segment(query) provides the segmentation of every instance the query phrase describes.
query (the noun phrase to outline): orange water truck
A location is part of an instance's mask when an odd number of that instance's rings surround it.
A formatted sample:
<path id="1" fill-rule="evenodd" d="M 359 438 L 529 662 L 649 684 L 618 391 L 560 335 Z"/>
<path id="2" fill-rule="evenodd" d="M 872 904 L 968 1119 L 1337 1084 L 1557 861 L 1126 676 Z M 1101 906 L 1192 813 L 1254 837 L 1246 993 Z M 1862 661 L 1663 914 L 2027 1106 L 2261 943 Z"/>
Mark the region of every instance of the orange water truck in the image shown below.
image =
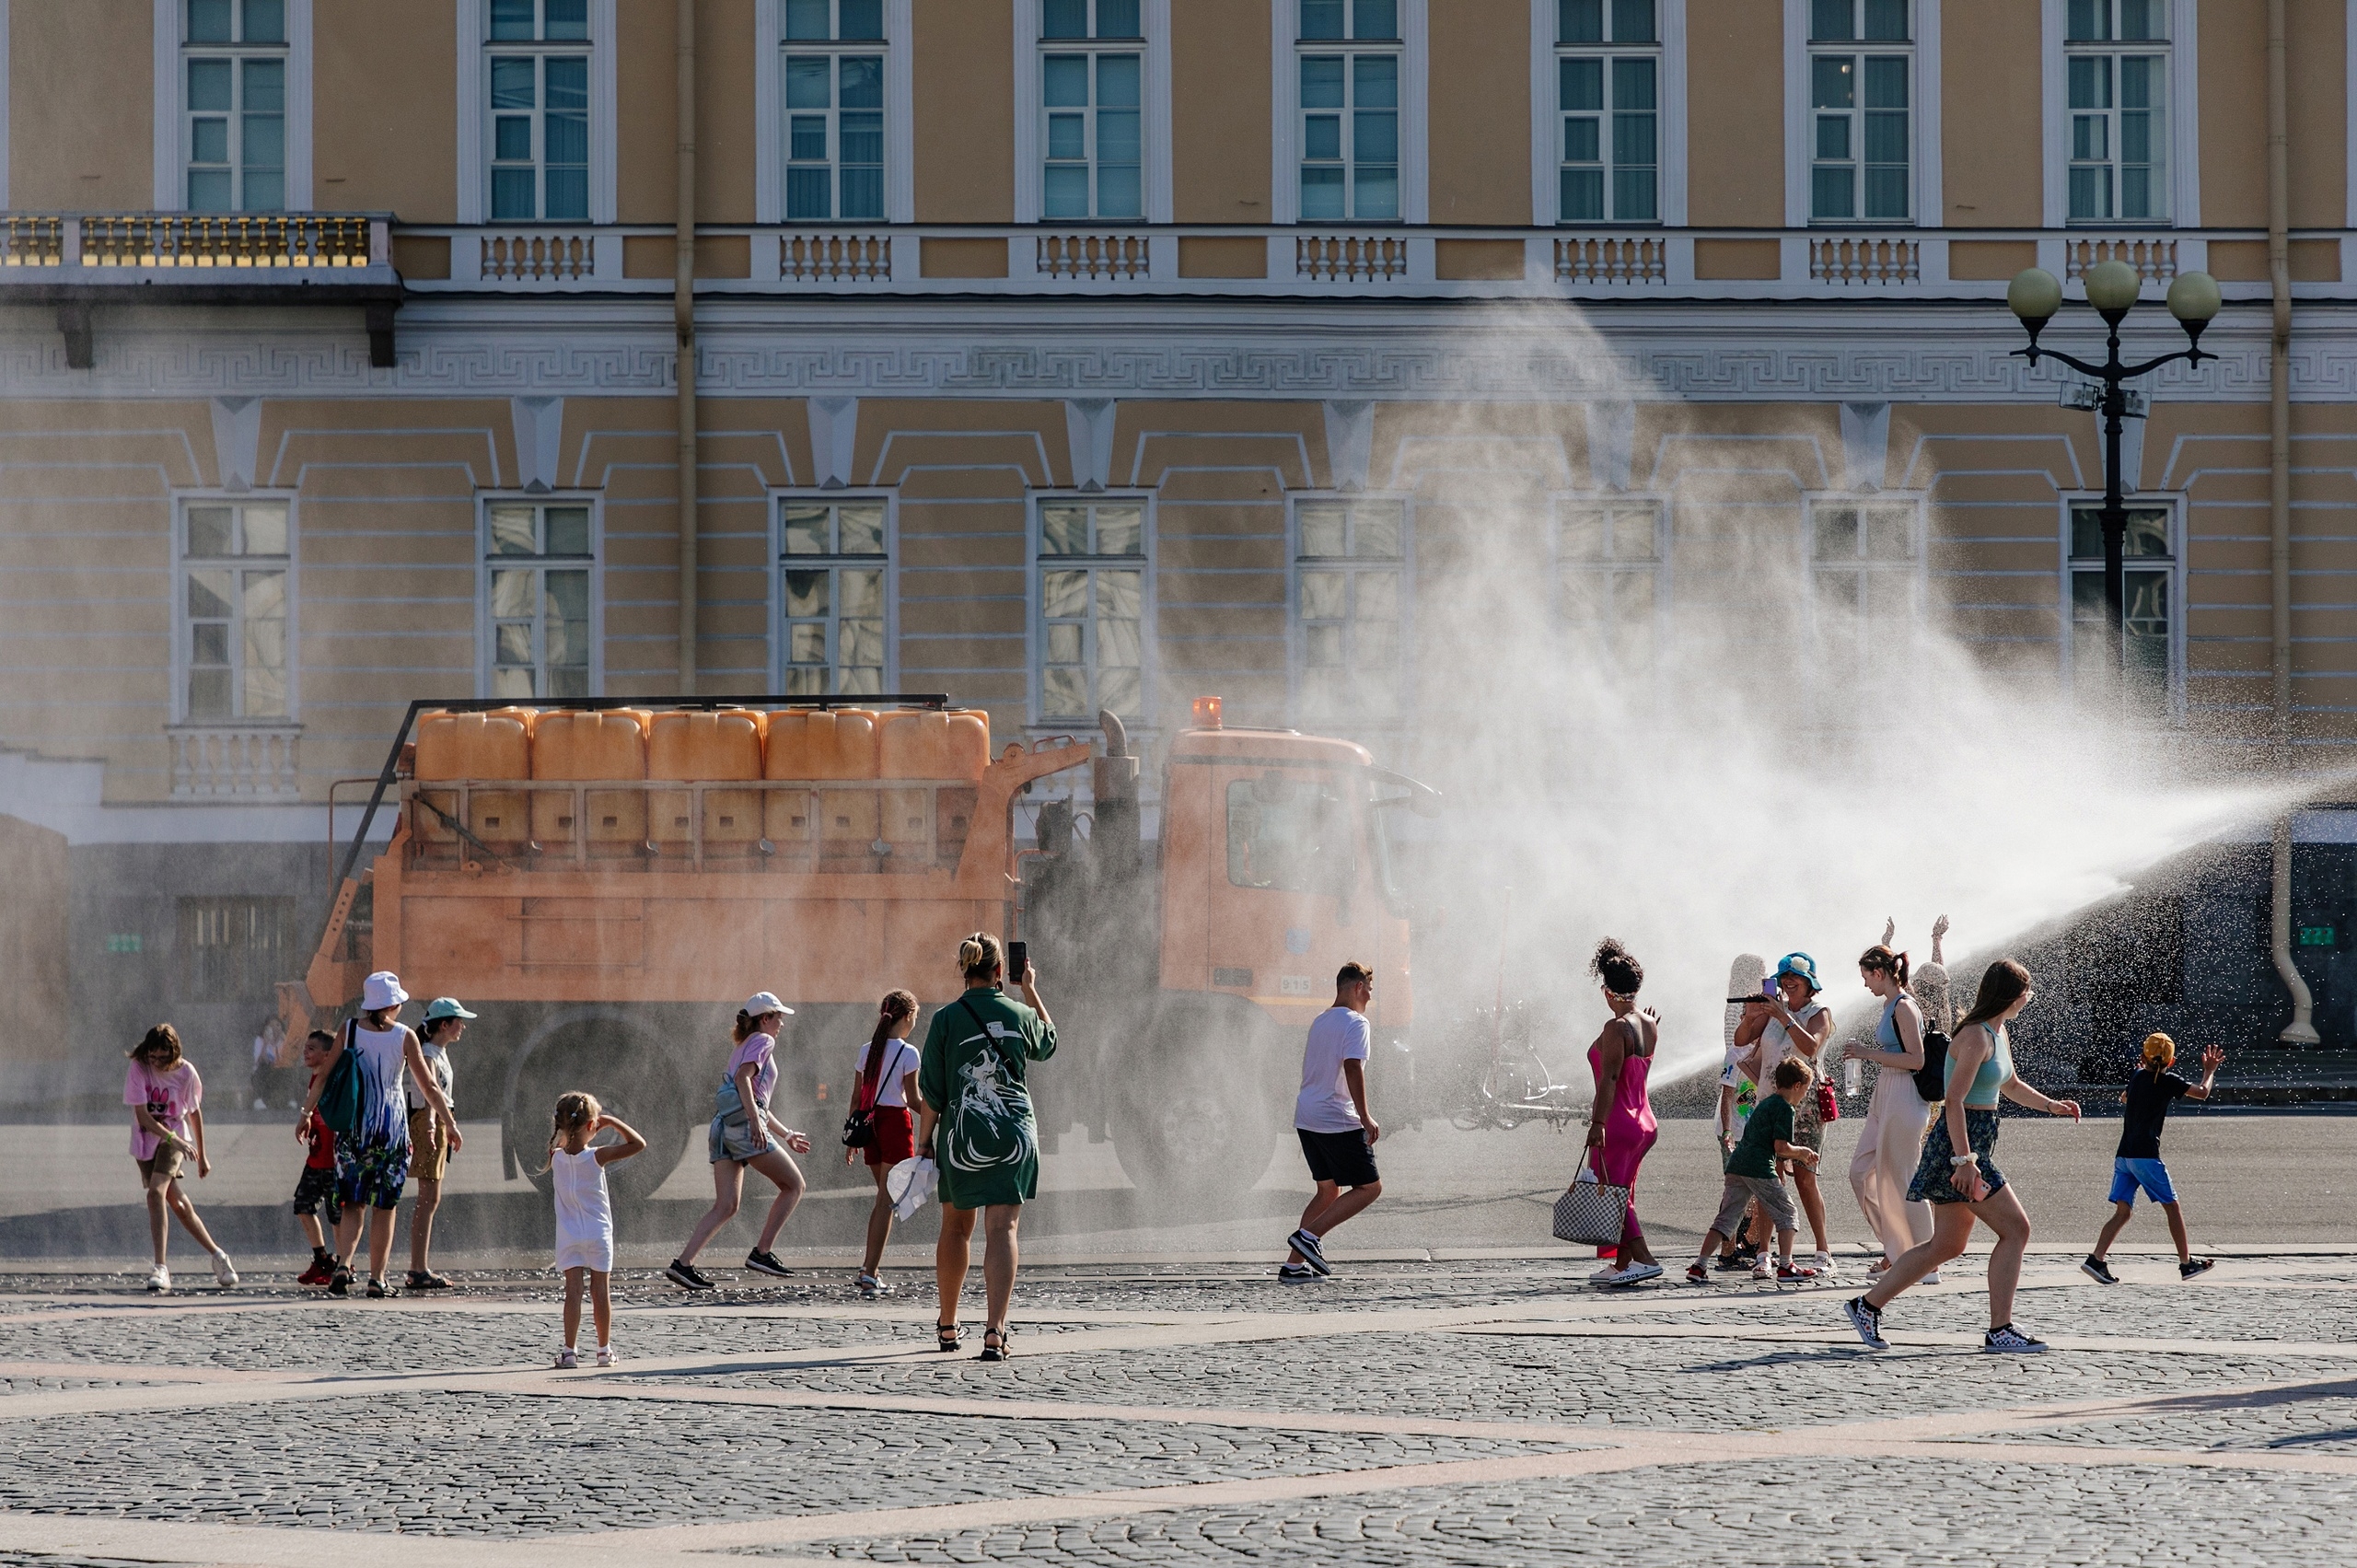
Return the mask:
<path id="1" fill-rule="evenodd" d="M 389 968 L 418 995 L 457 994 L 481 1016 L 468 1034 L 459 1100 L 475 1116 L 495 1098 L 507 1175 L 532 1171 L 556 1096 L 583 1087 L 648 1135 L 653 1155 L 614 1167 L 618 1196 L 643 1199 L 672 1173 L 709 1114 L 736 1005 L 754 990 L 773 990 L 796 1009 L 781 1057 L 776 1114 L 814 1136 L 813 1179 L 842 1179 L 836 1137 L 878 997 L 905 986 L 931 1007 L 955 1000 L 958 941 L 978 929 L 1027 939 L 1063 1043 L 1036 1090 L 1051 1148 L 1068 1126 L 1112 1142 L 1123 1169 L 1140 1188 L 1195 1199 L 1249 1189 L 1289 1122 L 1304 1027 L 1330 999 L 1334 970 L 1353 957 L 1376 967 L 1376 1038 L 1405 1047 L 1410 1018 L 1408 923 L 1388 855 L 1396 810 L 1436 811 L 1439 797 L 1347 741 L 1223 726 L 1218 698 L 1200 698 L 1164 764 L 1159 843 L 1142 839 L 1138 768 L 1119 719 L 1100 714 L 1102 738 L 1061 737 L 991 750 L 987 715 L 924 695 L 661 701 L 575 700 L 542 709 L 493 701 L 412 703 L 340 866 L 337 898 L 305 977 L 278 985 L 279 1011 L 293 1032 L 350 1015 L 366 972 Z M 1093 808 L 1083 817 L 1064 799 L 1036 803 L 1036 848 L 1017 847 L 1016 806 L 1036 781 L 1086 766 L 1093 769 Z M 375 818 L 394 812 L 390 842 L 367 854 Z"/>

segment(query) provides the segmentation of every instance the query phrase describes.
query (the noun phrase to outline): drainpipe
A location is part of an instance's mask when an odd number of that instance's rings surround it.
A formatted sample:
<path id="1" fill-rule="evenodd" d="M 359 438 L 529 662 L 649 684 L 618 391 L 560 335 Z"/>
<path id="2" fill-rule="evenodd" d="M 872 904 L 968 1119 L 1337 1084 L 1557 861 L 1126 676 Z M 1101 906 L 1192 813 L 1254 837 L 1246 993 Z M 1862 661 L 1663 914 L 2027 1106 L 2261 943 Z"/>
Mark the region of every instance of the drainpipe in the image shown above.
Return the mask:
<path id="1" fill-rule="evenodd" d="M 2268 247 L 2271 303 L 2270 401 L 2270 495 L 2272 621 L 2272 688 L 2271 746 L 2278 767 L 2288 772 L 2292 760 L 2293 710 L 2291 589 L 2291 412 L 2289 385 L 2292 302 L 2288 265 L 2288 117 L 2286 83 L 2287 0 L 2269 0 L 2267 54 L 2267 145 L 2269 195 Z M 2293 958 L 2291 933 L 2293 837 L 2289 813 L 2275 823 L 2272 852 L 2271 958 L 2293 1002 L 2293 1017 L 2277 1038 L 2282 1042 L 2305 1046 L 2320 1043 L 2312 1021 L 2313 997 Z"/>
<path id="2" fill-rule="evenodd" d="M 699 626 L 699 537 L 697 410 L 697 354 L 694 317 L 694 277 L 696 212 L 696 0 L 677 0 L 677 204 L 675 236 L 675 329 L 676 332 L 679 657 L 678 680 L 680 695 L 692 697 L 697 691 Z"/>

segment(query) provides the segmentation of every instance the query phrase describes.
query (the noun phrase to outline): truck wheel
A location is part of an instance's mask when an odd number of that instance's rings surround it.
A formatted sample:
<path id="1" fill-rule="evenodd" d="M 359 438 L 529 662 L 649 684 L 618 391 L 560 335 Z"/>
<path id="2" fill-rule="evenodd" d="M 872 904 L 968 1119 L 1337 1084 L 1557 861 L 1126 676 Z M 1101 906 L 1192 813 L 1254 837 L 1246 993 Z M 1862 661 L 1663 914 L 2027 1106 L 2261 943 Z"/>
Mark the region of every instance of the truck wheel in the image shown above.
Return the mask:
<path id="1" fill-rule="evenodd" d="M 547 1025 L 529 1046 L 515 1074 L 507 1113 L 510 1141 L 527 1177 L 543 1194 L 551 1191 L 551 1179 L 543 1169 L 550 1116 L 560 1095 L 580 1089 L 596 1096 L 605 1112 L 631 1124 L 648 1140 L 647 1153 L 608 1167 L 609 1189 L 618 1203 L 633 1204 L 651 1196 L 679 1165 L 692 1119 L 677 1071 L 633 1021 L 611 1014 L 588 1014 Z"/>
<path id="2" fill-rule="evenodd" d="M 1285 1059 L 1273 1028 L 1263 1016 L 1220 1017 L 1205 1007 L 1184 1004 L 1167 1008 L 1156 1028 L 1152 1053 L 1132 1058 L 1122 1070 L 1136 1074 L 1117 1100 L 1111 1119 L 1116 1155 L 1125 1174 L 1150 1201 L 1194 1207 L 1233 1202 L 1249 1193 L 1268 1167 L 1293 1098 L 1283 1079 L 1271 1070 Z"/>

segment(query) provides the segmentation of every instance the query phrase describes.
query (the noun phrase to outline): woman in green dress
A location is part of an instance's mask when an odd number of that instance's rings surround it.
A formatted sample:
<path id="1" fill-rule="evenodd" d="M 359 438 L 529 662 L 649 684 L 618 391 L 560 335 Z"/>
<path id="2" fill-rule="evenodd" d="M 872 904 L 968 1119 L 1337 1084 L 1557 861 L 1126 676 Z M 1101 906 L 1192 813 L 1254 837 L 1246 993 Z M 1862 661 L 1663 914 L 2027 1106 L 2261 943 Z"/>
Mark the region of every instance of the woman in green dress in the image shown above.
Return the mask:
<path id="1" fill-rule="evenodd" d="M 1017 979 L 1028 1005 L 1010 1000 L 1001 989 L 1004 959 L 997 938 L 980 933 L 961 943 L 958 960 L 968 987 L 959 1000 L 935 1010 L 920 1060 L 919 1088 L 923 1102 L 916 1146 L 935 1160 L 943 1212 L 936 1262 L 940 1311 L 938 1347 L 947 1352 L 959 1348 L 958 1311 L 977 1212 L 984 1217 L 986 1238 L 984 1267 L 988 1316 L 981 1360 L 1000 1361 L 1007 1356 L 1007 1320 L 1017 1265 L 1019 1205 L 1036 1194 L 1039 1167 L 1038 1130 L 1026 1082 L 1028 1063 L 1051 1057 L 1058 1044 L 1055 1030 L 1037 992 L 1035 966 Z"/>

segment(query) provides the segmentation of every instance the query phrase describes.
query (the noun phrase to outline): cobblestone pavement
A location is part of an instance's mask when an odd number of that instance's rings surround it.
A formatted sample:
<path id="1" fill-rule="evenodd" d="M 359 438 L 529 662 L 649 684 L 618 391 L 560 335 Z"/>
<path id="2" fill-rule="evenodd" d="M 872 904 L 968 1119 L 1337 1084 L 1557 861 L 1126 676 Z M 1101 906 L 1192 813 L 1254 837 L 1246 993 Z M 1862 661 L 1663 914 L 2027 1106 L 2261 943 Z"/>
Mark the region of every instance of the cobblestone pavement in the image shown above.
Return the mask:
<path id="1" fill-rule="evenodd" d="M 773 1560 L 1039 1564 L 1558 1564 L 2332 1562 L 2357 1497 L 2357 1250 L 2236 1257 L 2188 1283 L 2165 1258 L 2121 1258 L 2122 1285 L 2092 1284 L 2062 1253 L 2033 1258 L 2015 1316 L 2055 1344 L 2038 1358 L 1980 1354 L 1987 1306 L 1978 1258 L 1890 1308 L 1891 1351 L 1863 1348 L 1838 1310 L 1858 1279 L 1815 1290 L 1667 1286 L 1602 1295 L 1562 1257 L 1365 1264 L 1318 1288 L 1278 1286 L 1262 1263 L 1034 1269 L 1022 1282 L 1012 1363 L 932 1353 L 930 1283 L 863 1304 L 834 1272 L 690 1299 L 644 1273 L 617 1277 L 619 1368 L 554 1372 L 557 1287 L 546 1274 L 482 1275 L 446 1296 L 325 1302 L 274 1276 L 153 1299 L 104 1274 L 0 1277 L 0 1568 L 122 1563 L 591 1565 Z"/>

